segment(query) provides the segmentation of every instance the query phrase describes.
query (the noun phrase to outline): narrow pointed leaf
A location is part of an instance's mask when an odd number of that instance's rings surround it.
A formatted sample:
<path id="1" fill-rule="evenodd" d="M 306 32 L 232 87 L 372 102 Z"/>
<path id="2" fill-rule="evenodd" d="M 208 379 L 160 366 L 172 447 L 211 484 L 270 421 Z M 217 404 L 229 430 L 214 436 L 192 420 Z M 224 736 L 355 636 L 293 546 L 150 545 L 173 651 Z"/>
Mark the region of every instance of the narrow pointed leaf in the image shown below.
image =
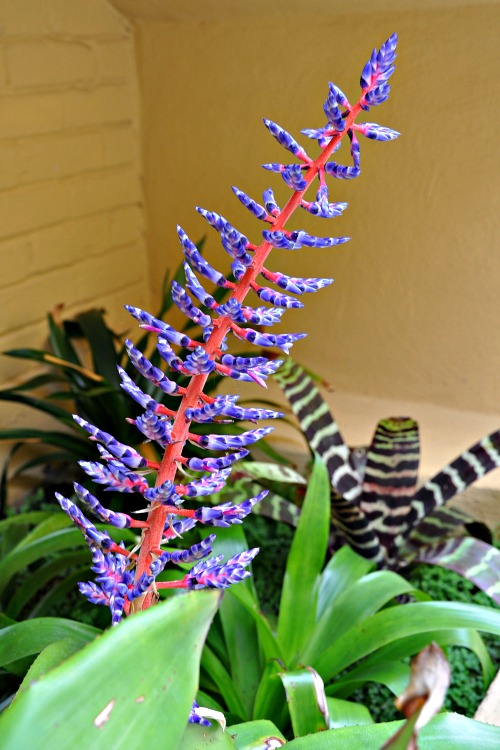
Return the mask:
<path id="1" fill-rule="evenodd" d="M 346 726 L 356 726 L 374 724 L 373 719 L 367 707 L 362 704 L 336 698 L 326 698 L 329 716 L 329 729 L 340 728 Z"/>
<path id="2" fill-rule="evenodd" d="M 328 708 L 325 695 L 323 682 L 319 676 L 312 668 L 307 668 L 281 673 L 281 677 L 285 690 L 294 736 L 299 737 L 309 734 L 324 731 L 329 728 Z"/>
<path id="3" fill-rule="evenodd" d="M 199 659 L 204 639 L 219 599 L 217 592 L 193 592 L 173 599 L 135 615 L 113 629 L 53 670 L 16 700 L 0 717 L 0 728 L 3 750 L 27 747 L 37 750 L 44 748 L 91 747 L 95 750 L 129 750 L 140 736 L 141 746 L 160 745 L 176 750 L 180 743 L 197 686 Z"/>
<path id="4" fill-rule="evenodd" d="M 327 471 L 325 466 L 320 459 L 316 457 L 302 511 L 289 554 L 283 585 L 278 624 L 278 640 L 285 656 L 288 668 L 296 664 L 313 631 L 315 622 L 320 576 L 324 563 L 328 539 L 330 509 L 330 491 Z"/>
<path id="5" fill-rule="evenodd" d="M 285 739 L 283 735 L 275 725 L 270 720 L 258 720 L 230 726 L 227 731 L 232 737 L 237 750 L 264 750 L 278 748 L 285 744 Z"/>

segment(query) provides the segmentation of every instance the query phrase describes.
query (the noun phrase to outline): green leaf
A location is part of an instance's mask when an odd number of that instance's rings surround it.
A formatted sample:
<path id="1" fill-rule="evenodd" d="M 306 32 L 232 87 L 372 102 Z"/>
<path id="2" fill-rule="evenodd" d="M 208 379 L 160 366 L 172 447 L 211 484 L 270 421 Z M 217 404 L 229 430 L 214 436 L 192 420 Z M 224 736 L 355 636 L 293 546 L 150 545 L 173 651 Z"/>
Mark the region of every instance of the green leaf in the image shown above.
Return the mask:
<path id="1" fill-rule="evenodd" d="M 331 557 L 322 574 L 318 600 L 318 608 L 317 615 L 319 619 L 322 616 L 326 608 L 332 605 L 336 598 L 344 592 L 349 591 L 350 587 L 373 567 L 373 563 L 354 552 L 348 545 L 344 545 Z"/>
<path id="2" fill-rule="evenodd" d="M 307 664 L 312 663 L 337 639 L 350 628 L 374 614 L 395 597 L 412 591 L 412 585 L 395 573 L 387 571 L 377 571 L 365 576 L 354 583 L 327 606 L 317 623 L 309 641 L 302 655 L 302 660 Z"/>
<path id="3" fill-rule="evenodd" d="M 230 664 L 230 669 L 232 680 L 240 695 L 245 711 L 243 718 L 251 718 L 255 696 L 261 673 L 259 641 L 255 622 L 252 616 L 236 597 L 232 595 L 233 589 L 244 587 L 247 591 L 252 592 L 252 584 L 250 580 L 246 580 L 230 588 L 223 598 L 219 611 Z M 233 526 L 220 530 L 213 548 L 214 555 L 224 553 L 224 559 L 228 560 L 231 556 L 249 548 L 241 526 Z"/>
<path id="4" fill-rule="evenodd" d="M 336 698 L 326 698 L 328 708 L 329 720 L 329 728 L 332 729 L 347 726 L 357 726 L 374 724 L 373 719 L 367 707 L 361 704 Z"/>
<path id="5" fill-rule="evenodd" d="M 279 747 L 278 741 L 285 745 L 285 738 L 276 726 L 270 720 L 258 720 L 235 725 L 228 727 L 227 731 L 233 738 L 237 750 L 266 750 L 271 747 L 275 748 Z M 271 744 L 270 740 L 276 740 L 276 744 Z"/>
<path id="6" fill-rule="evenodd" d="M 53 532 L 24 546 L 22 543 L 13 549 L 0 563 L 0 595 L 2 594 L 12 576 L 36 560 L 44 557 L 50 553 L 56 552 L 71 547 L 87 547 L 86 543 L 78 528 L 64 528 L 58 531 Z M 124 540 L 135 541 L 136 535 L 128 529 L 118 529 L 119 537 Z M 117 533 L 111 529 L 110 534 Z"/>
<path id="7" fill-rule="evenodd" d="M 449 602 L 425 602 L 393 607 L 384 610 L 351 628 L 319 656 L 312 665 L 321 675 L 325 682 L 354 662 L 399 638 L 458 627 L 473 628 L 500 636 L 500 612 L 491 608 L 478 605 Z"/>
<path id="8" fill-rule="evenodd" d="M 237 688 L 234 684 L 229 674 L 222 663 L 209 647 L 205 644 L 201 660 L 201 667 L 206 670 L 217 686 L 224 701 L 229 711 L 239 717 L 245 717 L 245 708 Z"/>
<path id="9" fill-rule="evenodd" d="M 204 639 L 218 603 L 219 594 L 215 592 L 192 592 L 176 597 L 129 618 L 118 627 L 113 628 L 34 684 L 0 716 L 1 750 L 17 750 L 22 747 L 38 750 L 66 750 L 71 747 L 75 750 L 129 750 L 133 747 L 161 746 L 174 750 L 179 748 L 197 686 L 199 659 Z"/>
<path id="10" fill-rule="evenodd" d="M 300 737 L 312 733 L 320 732 L 329 728 L 328 708 L 325 695 L 323 682 L 317 673 L 312 668 L 307 668 L 286 672 L 282 672 L 280 676 L 284 686 L 293 729 L 294 737 Z"/>
<path id="11" fill-rule="evenodd" d="M 259 642 L 264 654 L 265 660 L 276 659 L 284 662 L 284 658 L 279 644 L 265 615 L 260 611 L 257 600 L 251 591 L 246 587 L 239 585 L 230 588 L 228 593 L 239 601 L 252 616 L 256 624 L 259 635 Z"/>
<path id="12" fill-rule="evenodd" d="M 326 689 L 327 694 L 344 698 L 349 696 L 358 688 L 363 686 L 368 682 L 375 682 L 384 685 L 389 688 L 394 695 L 398 695 L 404 690 L 408 683 L 410 674 L 409 665 L 398 661 L 382 661 L 377 663 L 369 664 L 365 660 L 356 668 L 350 671 Z"/>
<path id="13" fill-rule="evenodd" d="M 46 618 L 32 619 L 10 625 L 0 630 L 0 666 L 8 668 L 10 664 L 19 660 L 39 653 L 50 643 L 68 638 L 79 641 L 83 644 L 88 643 L 102 632 L 95 628 L 76 621 L 60 618 L 48 617 Z"/>
<path id="14" fill-rule="evenodd" d="M 298 525 L 289 554 L 283 585 L 278 623 L 278 639 L 288 667 L 292 667 L 299 661 L 302 650 L 308 641 L 314 628 L 321 570 L 324 564 L 329 532 L 330 506 L 330 484 L 326 468 L 320 459 L 316 457 Z"/>
<path id="15" fill-rule="evenodd" d="M 423 727 L 419 735 L 419 750 L 471 750 L 472 748 L 480 750 L 497 750 L 500 745 L 500 728 L 478 722 L 457 714 L 445 713 L 435 717 L 427 726 Z M 357 726 L 331 730 L 290 741 L 288 750 L 331 750 L 335 748 L 342 750 L 376 750 L 400 729 L 404 722 L 390 722 L 365 726 Z"/>
<path id="16" fill-rule="evenodd" d="M 58 641 L 54 641 L 43 648 L 32 664 L 25 676 L 18 690 L 17 696 L 27 691 L 32 683 L 60 664 L 83 647 L 86 642 L 74 637 L 68 637 Z"/>
<path id="17" fill-rule="evenodd" d="M 31 576 L 22 581 L 16 588 L 9 602 L 4 605 L 7 613 L 10 617 L 17 618 L 19 614 L 28 603 L 33 599 L 39 599 L 39 592 L 43 591 L 49 582 L 65 574 L 68 568 L 74 566 L 82 567 L 85 563 L 88 570 L 91 559 L 90 552 L 87 548 L 81 551 L 68 553 L 51 560 L 37 568 L 36 575 Z"/>
<path id="18" fill-rule="evenodd" d="M 187 725 L 177 750 L 205 750 L 205 748 L 211 748 L 214 750 L 235 750 L 235 744 L 231 736 L 226 730 L 224 733 L 219 724 L 211 719 L 212 727 L 208 727 L 192 724 Z"/>

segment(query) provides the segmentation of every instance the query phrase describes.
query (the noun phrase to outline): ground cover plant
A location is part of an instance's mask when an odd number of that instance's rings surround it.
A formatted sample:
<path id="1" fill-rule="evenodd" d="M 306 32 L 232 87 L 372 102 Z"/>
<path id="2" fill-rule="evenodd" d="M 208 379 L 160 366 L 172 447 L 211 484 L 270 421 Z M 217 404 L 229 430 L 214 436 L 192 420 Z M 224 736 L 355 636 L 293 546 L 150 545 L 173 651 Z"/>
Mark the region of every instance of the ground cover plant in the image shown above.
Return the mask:
<path id="1" fill-rule="evenodd" d="M 74 421 L 97 445 L 100 460 L 84 460 L 81 467 L 98 488 L 143 498 L 143 514 L 114 511 L 78 481 L 70 498 L 58 492 L 57 499 L 73 528 L 59 529 L 80 536 L 90 552 L 95 580 L 79 583 L 80 592 L 92 603 L 108 608 L 112 626 L 104 634 L 97 628 L 65 618 L 34 618 L 19 622 L 6 618 L 0 636 L 0 655 L 3 666 L 24 677 L 17 695 L 0 719 L 3 747 L 139 748 L 151 743 L 178 750 L 209 747 L 248 749 L 255 746 L 323 749 L 336 740 L 347 748 L 372 746 L 406 747 L 443 702 L 429 684 L 416 711 L 408 710 L 408 725 L 373 726 L 367 708 L 344 702 L 356 685 L 375 678 L 400 686 L 409 669 L 400 660 L 434 640 L 461 642 L 480 655 L 486 675 L 492 671 L 478 629 L 500 635 L 500 618 L 493 610 L 472 605 L 425 601 L 399 606 L 392 600 L 412 587 L 392 571 L 370 571 L 371 563 L 347 548 L 324 565 L 329 534 L 330 490 L 327 469 L 318 457 L 287 563 L 276 631 L 260 612 L 247 569 L 259 550 L 247 547 L 240 524 L 267 491 L 241 501 L 203 502 L 224 490 L 233 466 L 271 427 L 256 427 L 233 434 L 217 429 L 228 422 L 272 420 L 280 415 L 272 409 L 241 407 L 234 396 L 207 395 L 206 386 L 212 374 L 261 384 L 280 367 L 280 361 L 262 354 L 269 346 L 287 352 L 303 333 L 266 333 L 261 328 L 278 323 L 285 308 L 302 306 L 297 297 L 327 287 L 331 279 L 290 277 L 266 268 L 270 251 L 337 246 L 347 237 L 323 237 L 285 227 L 298 207 L 322 219 L 340 216 L 346 204 L 330 202 L 327 177 L 350 179 L 360 174 L 359 135 L 386 142 L 399 133 L 371 122 L 357 123 L 358 115 L 387 100 L 397 41 L 393 34 L 370 58 L 361 72 L 361 98 L 352 106 L 339 88 L 330 83 L 324 109 L 327 125 L 302 132 L 319 144 L 319 155 L 312 159 L 287 131 L 267 119 L 264 126 L 297 161 L 292 164 L 270 163 L 265 168 L 282 176 L 292 195 L 282 209 L 268 188 L 260 204 L 235 187 L 238 201 L 266 226 L 260 244 L 254 244 L 215 211 L 197 209 L 218 235 L 232 262 L 230 275 L 214 269 L 180 226 L 177 230 L 184 258 L 184 283 L 172 282 L 174 304 L 201 330 L 199 335 L 178 331 L 159 318 L 133 306 L 126 307 L 142 328 L 157 336 L 157 351 L 166 368 L 188 379 L 181 385 L 128 340 L 125 347 L 132 364 L 145 381 L 177 401 L 175 407 L 166 406 L 119 367 L 122 389 L 145 411 L 130 418 L 143 437 L 159 446 L 161 457 L 154 460 L 78 414 Z M 462 746 L 465 731 L 468 742 L 484 748 L 498 739 L 498 731 L 459 717 L 443 716 L 429 729 L 425 746 L 437 748 L 444 731 L 448 749 Z M 228 348 L 231 335 L 259 348 L 255 356 L 232 355 Z M 353 165 L 346 166 L 331 159 L 343 141 L 347 141 Z M 13 554 L 30 563 L 36 533 Z M 221 303 L 202 286 L 206 280 L 229 292 Z M 254 294 L 267 305 L 250 306 L 245 298 Z M 319 180 L 314 200 L 304 198 L 314 181 Z M 193 529 L 197 535 L 188 547 L 183 536 Z M 185 444 L 192 443 L 202 455 L 187 454 Z M 217 723 L 225 724 L 224 711 L 231 722 L 225 733 Z M 448 673 L 442 662 L 436 673 Z"/>

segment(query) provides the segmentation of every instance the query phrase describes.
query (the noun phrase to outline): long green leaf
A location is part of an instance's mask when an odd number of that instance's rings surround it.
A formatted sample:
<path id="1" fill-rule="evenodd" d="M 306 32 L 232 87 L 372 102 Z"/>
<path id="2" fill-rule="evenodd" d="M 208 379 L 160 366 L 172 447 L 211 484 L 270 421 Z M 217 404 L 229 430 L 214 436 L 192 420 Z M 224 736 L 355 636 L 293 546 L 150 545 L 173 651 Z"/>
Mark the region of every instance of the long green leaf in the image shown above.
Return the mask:
<path id="1" fill-rule="evenodd" d="M 293 667 L 298 661 L 304 647 L 307 643 L 314 628 L 321 571 L 324 563 L 328 539 L 330 511 L 330 485 L 326 468 L 320 459 L 316 457 L 298 526 L 289 553 L 283 585 L 278 623 L 278 639 L 289 668 Z"/>
<path id="2" fill-rule="evenodd" d="M 374 724 L 373 719 L 367 707 L 361 704 L 336 698 L 326 698 L 328 708 L 330 729 L 339 728 L 347 726 L 357 726 Z"/>
<path id="3" fill-rule="evenodd" d="M 174 750 L 179 747 L 197 686 L 199 659 L 204 639 L 218 602 L 218 594 L 214 592 L 193 592 L 176 597 L 129 618 L 120 626 L 112 629 L 48 674 L 17 699 L 0 718 L 0 733 L 2 737 L 2 750 L 32 749 L 75 750 L 129 750 L 133 747 L 160 746 Z"/>
<path id="4" fill-rule="evenodd" d="M 205 750 L 210 747 L 213 750 L 235 750 L 235 744 L 229 732 L 225 731 L 212 719 L 212 727 L 204 727 L 192 724 L 188 724 L 185 729 L 178 750 Z"/>
<path id="5" fill-rule="evenodd" d="M 245 710 L 244 717 L 251 718 L 255 695 L 260 678 L 261 670 L 261 663 L 258 634 L 255 622 L 252 616 L 236 597 L 232 596 L 232 589 L 237 587 L 231 587 L 223 598 L 219 611 L 230 663 L 230 669 L 233 682 L 239 693 Z M 233 526 L 220 530 L 213 548 L 214 554 L 224 554 L 225 560 L 249 547 L 241 526 Z M 252 582 L 248 580 L 238 584 L 238 588 L 243 587 L 252 592 Z"/>
<path id="6" fill-rule="evenodd" d="M 72 637 L 68 637 L 61 640 L 50 643 L 43 648 L 32 664 L 25 676 L 18 690 L 17 695 L 18 696 L 27 691 L 32 683 L 37 680 L 71 656 L 82 648 L 86 643 L 79 638 Z"/>
<path id="7" fill-rule="evenodd" d="M 331 557 L 322 574 L 318 602 L 318 608 L 317 613 L 318 619 L 322 616 L 326 608 L 332 605 L 336 598 L 344 592 L 348 591 L 352 585 L 369 571 L 373 567 L 373 563 L 354 552 L 348 545 L 344 545 Z"/>
<path id="8" fill-rule="evenodd" d="M 102 632 L 95 628 L 76 621 L 61 618 L 47 617 L 48 618 L 32 619 L 10 625 L 0 630 L 0 665 L 7 668 L 10 664 L 19 660 L 39 653 L 50 643 L 68 638 L 79 641 L 83 644 L 88 643 Z"/>
<path id="9" fill-rule="evenodd" d="M 268 720 L 258 720 L 230 726 L 227 731 L 233 738 L 237 750 L 262 750 L 265 748 L 277 748 L 285 743 L 285 739 L 283 735 L 275 725 L 275 724 Z"/>
<path id="10" fill-rule="evenodd" d="M 316 672 L 310 668 L 305 668 L 286 672 L 281 672 L 280 676 L 284 686 L 293 729 L 294 737 L 300 737 L 309 734 L 324 731 L 329 728 L 328 708 L 322 680 Z"/>
<path id="11" fill-rule="evenodd" d="M 472 748 L 480 750 L 497 750 L 500 745 L 500 728 L 478 722 L 458 714 L 444 713 L 435 717 L 427 726 L 423 727 L 419 735 L 419 750 L 471 750 Z M 365 726 L 345 727 L 290 741 L 288 750 L 331 750 L 337 748 L 344 750 L 378 750 L 382 744 L 397 732 L 404 722 L 390 722 Z"/>
<path id="12" fill-rule="evenodd" d="M 347 631 L 321 655 L 312 664 L 326 682 L 349 665 L 397 639 L 413 635 L 459 627 L 471 628 L 500 635 L 500 611 L 478 605 L 449 602 L 424 602 L 392 607 L 376 614 Z"/>
<path id="13" fill-rule="evenodd" d="M 75 528 L 65 528 L 58 531 L 53 532 L 25 546 L 19 545 L 10 552 L 0 563 L 0 595 L 2 594 L 12 576 L 36 560 L 44 557 L 51 553 L 70 548 L 86 546 L 85 541 L 80 531 Z M 119 537 L 124 540 L 135 541 L 135 534 L 128 529 L 119 529 Z M 110 530 L 111 535 L 117 532 Z"/>
<path id="14" fill-rule="evenodd" d="M 396 596 L 408 593 L 414 588 L 404 579 L 395 573 L 387 571 L 378 571 L 367 575 L 355 582 L 326 608 L 316 625 L 302 656 L 303 663 L 312 663 L 337 639 L 350 628 L 375 613 Z"/>
<path id="15" fill-rule="evenodd" d="M 229 674 L 222 663 L 209 647 L 206 644 L 201 659 L 201 667 L 205 669 L 216 684 L 223 699 L 229 711 L 235 715 L 241 717 L 245 717 L 245 708 L 238 690 L 234 684 Z"/>

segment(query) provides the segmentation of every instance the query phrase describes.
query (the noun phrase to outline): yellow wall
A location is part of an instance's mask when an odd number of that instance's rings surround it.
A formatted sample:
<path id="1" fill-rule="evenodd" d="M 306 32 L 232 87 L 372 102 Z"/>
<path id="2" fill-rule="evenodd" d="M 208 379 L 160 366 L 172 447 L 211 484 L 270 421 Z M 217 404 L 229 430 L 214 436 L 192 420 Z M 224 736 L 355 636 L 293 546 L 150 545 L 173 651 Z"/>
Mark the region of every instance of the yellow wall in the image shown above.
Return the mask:
<path id="1" fill-rule="evenodd" d="M 339 85 L 352 100 L 358 95 L 358 75 L 370 52 L 396 30 L 400 35 L 399 53 L 391 100 L 365 117 L 400 130 L 403 136 L 394 143 L 361 142 L 361 178 L 332 185 L 332 197 L 351 203 L 343 219 L 309 222 L 302 212 L 292 223 L 320 234 L 350 234 L 352 242 L 337 249 L 276 252 L 271 265 L 290 274 L 335 276 L 335 286 L 306 299 L 305 311 L 287 312 L 285 330 L 306 330 L 310 336 L 294 348 L 295 356 L 330 379 L 339 390 L 371 396 L 429 402 L 453 408 L 500 414 L 500 352 L 499 337 L 500 255 L 498 251 L 499 220 L 496 205 L 499 165 L 496 138 L 499 93 L 496 67 L 500 4 L 444 3 L 408 3 L 408 10 L 379 10 L 385 3 L 365 4 L 369 12 L 347 15 L 348 4 L 303 2 L 303 16 L 279 1 L 269 17 L 250 12 L 246 18 L 232 14 L 202 17 L 204 3 L 189 2 L 183 19 L 167 22 L 160 20 L 172 4 L 151 4 L 150 18 L 138 18 L 138 49 L 143 107 L 145 172 L 152 282 L 157 287 L 163 269 L 180 261 L 175 225 L 180 222 L 196 242 L 207 230 L 203 219 L 194 212 L 195 204 L 218 211 L 258 242 L 259 227 L 230 193 L 232 183 L 257 198 L 271 184 L 281 197 L 287 193 L 279 178 L 259 169 L 259 163 L 281 160 L 283 152 L 260 124 L 265 115 L 294 133 L 323 124 L 322 106 L 330 79 Z M 227 269 L 229 260 L 211 234 L 207 252 L 221 269 Z M 123 0 L 121 4 L 141 12 L 135 0 Z"/>
<path id="2" fill-rule="evenodd" d="M 140 175 L 139 106 L 132 26 L 105 0 L 0 0 L 0 23 L 3 29 L 0 50 L 0 256 L 2 260 L 0 278 L 0 351 L 20 346 L 41 347 L 46 331 L 45 314 L 62 302 L 67 314 L 94 306 L 108 308 L 111 323 L 123 327 L 128 316 L 120 311 L 126 298 L 145 304 L 148 296 Z M 20 374 L 20 362 L 1 357 L 0 362 L 0 383 Z"/>

